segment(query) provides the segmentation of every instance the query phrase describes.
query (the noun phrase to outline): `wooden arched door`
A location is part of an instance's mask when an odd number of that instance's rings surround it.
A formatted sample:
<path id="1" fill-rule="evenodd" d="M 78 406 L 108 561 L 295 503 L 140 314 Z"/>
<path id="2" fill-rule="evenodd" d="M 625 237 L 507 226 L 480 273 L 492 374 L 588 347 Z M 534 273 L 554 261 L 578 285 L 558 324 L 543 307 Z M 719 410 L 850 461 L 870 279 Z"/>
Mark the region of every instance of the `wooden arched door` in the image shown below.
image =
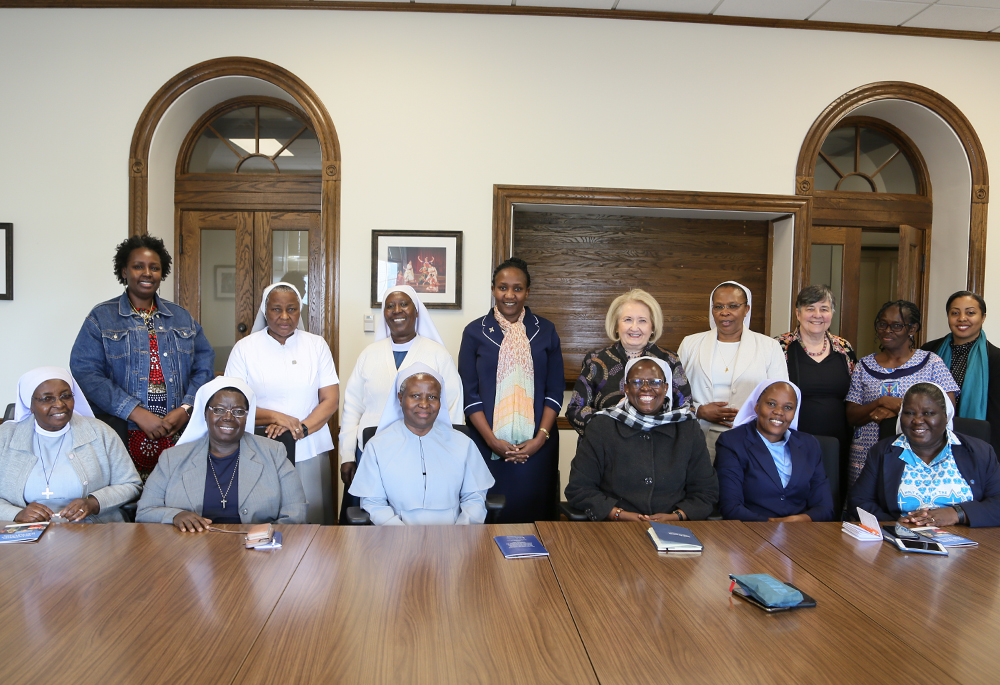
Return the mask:
<path id="1" fill-rule="evenodd" d="M 178 155 L 175 191 L 178 301 L 199 320 L 216 352 L 216 373 L 223 372 L 232 345 L 251 331 L 264 288 L 280 279 L 298 286 L 304 297 L 303 323 L 315 333 L 324 329 L 318 307 L 310 314 L 309 303 L 320 299 L 323 265 L 317 257 L 322 238 L 320 216 L 322 204 L 322 153 L 305 114 L 287 102 L 269 98 L 256 97 L 232 99 L 211 109 L 192 127 Z"/>

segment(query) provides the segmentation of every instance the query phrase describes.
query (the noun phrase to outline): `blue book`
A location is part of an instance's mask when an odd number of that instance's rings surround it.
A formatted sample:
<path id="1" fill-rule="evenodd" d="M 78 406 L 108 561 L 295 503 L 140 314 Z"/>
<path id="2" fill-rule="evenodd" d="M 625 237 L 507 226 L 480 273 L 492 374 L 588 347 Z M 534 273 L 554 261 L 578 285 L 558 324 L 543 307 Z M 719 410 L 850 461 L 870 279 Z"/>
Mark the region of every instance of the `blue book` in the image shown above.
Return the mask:
<path id="1" fill-rule="evenodd" d="M 656 522 L 650 522 L 650 528 L 646 530 L 658 551 L 680 551 L 699 552 L 703 550 L 703 546 L 694 534 L 687 528 Z"/>
<path id="2" fill-rule="evenodd" d="M 507 535 L 505 536 L 495 536 L 494 539 L 506 559 L 548 556 L 548 552 L 541 544 L 535 535 Z"/>
<path id="3" fill-rule="evenodd" d="M 46 529 L 50 522 L 12 524 L 4 526 L 0 532 L 0 544 L 10 543 L 35 542 L 39 539 Z"/>

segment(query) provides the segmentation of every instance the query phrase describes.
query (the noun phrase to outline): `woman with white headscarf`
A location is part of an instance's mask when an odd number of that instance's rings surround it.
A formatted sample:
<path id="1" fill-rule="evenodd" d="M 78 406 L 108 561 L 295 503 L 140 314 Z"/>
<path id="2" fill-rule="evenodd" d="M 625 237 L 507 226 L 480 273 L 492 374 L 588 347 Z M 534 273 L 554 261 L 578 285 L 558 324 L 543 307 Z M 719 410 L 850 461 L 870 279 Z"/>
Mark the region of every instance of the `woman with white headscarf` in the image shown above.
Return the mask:
<path id="1" fill-rule="evenodd" d="M 18 381 L 14 420 L 0 425 L 0 519 L 22 523 L 48 521 L 55 515 L 70 521 L 103 522 L 124 521 L 119 506 L 136 498 L 141 490 L 141 480 L 122 442 L 113 429 L 95 418 L 87 400 L 71 375 L 64 369 L 56 367 L 40 367 L 23 375 Z"/>
<path id="2" fill-rule="evenodd" d="M 765 379 L 788 380 L 788 372 L 783 352 L 778 342 L 766 336 L 749 330 L 752 296 L 749 289 L 734 281 L 726 281 L 715 287 L 710 297 L 709 322 L 711 330 L 685 337 L 679 346 L 678 354 L 691 386 L 694 409 L 706 436 L 709 452 L 714 458 L 716 441 L 721 433 L 731 428 L 738 409 L 745 401 L 755 386 Z"/>
<path id="3" fill-rule="evenodd" d="M 329 346 L 322 337 L 305 331 L 301 316 L 302 302 L 298 290 L 292 284 L 280 282 L 266 287 L 251 334 L 236 343 L 228 360 L 225 375 L 244 380 L 256 395 L 258 404 L 255 421 L 256 433 L 282 442 L 306 489 L 309 508 L 307 518 L 310 523 L 334 524 L 336 491 L 330 460 L 333 441 L 328 424 L 339 405 L 339 380 Z"/>
<path id="4" fill-rule="evenodd" d="M 834 508 L 831 491 L 824 468 L 822 451 L 815 437 L 797 430 L 801 401 L 801 391 L 789 381 L 765 380 L 758 385 L 744 403 L 733 422 L 733 429 L 721 434 L 717 442 L 715 466 L 718 474 L 720 491 L 720 511 L 725 519 L 780 522 L 817 521 L 834 521 Z"/>
<path id="5" fill-rule="evenodd" d="M 629 359 L 625 373 L 625 397 L 614 407 L 600 411 L 590 420 L 573 461 L 565 494 L 570 505 L 581 510 L 593 521 L 654 521 L 701 520 L 708 517 L 718 499 L 718 483 L 706 447 L 704 435 L 686 405 L 675 409 L 671 405 L 672 368 L 666 360 L 653 357 Z"/>
<path id="6" fill-rule="evenodd" d="M 440 374 L 426 364 L 416 363 L 398 372 L 394 385 L 397 389 L 396 397 L 386 403 L 375 435 L 365 446 L 363 456 L 350 489 L 351 494 L 360 497 L 361 503 L 375 525 L 426 525 L 483 523 L 486 515 L 485 495 L 495 482 L 478 449 L 470 438 L 453 428 L 450 417 L 443 410 L 447 397 Z"/>
<path id="7" fill-rule="evenodd" d="M 1000 468 L 996 454 L 990 444 L 971 436 L 955 433 L 953 429 L 954 407 L 944 387 L 932 382 L 920 382 L 909 387 L 903 397 L 897 424 L 900 435 L 881 440 L 869 449 L 864 467 L 851 491 L 849 513 L 853 513 L 858 507 L 875 515 L 880 521 L 894 519 L 901 523 L 923 526 L 967 525 L 973 527 L 1000 526 Z"/>
<path id="8" fill-rule="evenodd" d="M 283 446 L 272 440 L 245 432 L 246 425 L 255 423 L 256 403 L 254 392 L 240 379 L 220 376 L 201 387 L 196 394 L 191 419 L 177 445 L 164 451 L 147 481 L 138 505 L 136 522 L 172 524 L 183 532 L 202 532 L 212 523 L 306 523 L 306 500 L 300 477 L 287 458 Z"/>
<path id="9" fill-rule="evenodd" d="M 375 342 L 363 350 L 346 384 L 339 440 L 340 444 L 341 476 L 345 489 L 341 511 L 341 523 L 346 522 L 346 508 L 358 505 L 358 500 L 347 493 L 362 455 L 364 429 L 376 426 L 387 402 L 395 393 L 394 380 L 399 369 L 421 362 L 435 370 L 443 378 L 445 396 L 449 399 L 443 413 L 455 424 L 465 423 L 462 407 L 463 387 L 454 360 L 444 346 L 427 310 L 411 286 L 401 285 L 390 288 L 383 296 L 382 318 L 375 325 Z"/>

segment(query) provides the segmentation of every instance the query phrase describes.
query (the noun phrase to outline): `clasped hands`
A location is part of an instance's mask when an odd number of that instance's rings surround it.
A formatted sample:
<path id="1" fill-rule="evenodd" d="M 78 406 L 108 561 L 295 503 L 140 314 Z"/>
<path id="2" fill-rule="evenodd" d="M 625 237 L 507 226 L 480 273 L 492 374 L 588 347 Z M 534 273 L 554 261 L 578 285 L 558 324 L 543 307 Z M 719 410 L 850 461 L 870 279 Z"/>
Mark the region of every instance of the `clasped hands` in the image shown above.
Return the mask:
<path id="1" fill-rule="evenodd" d="M 41 502 L 31 502 L 15 516 L 14 521 L 18 523 L 37 523 L 51 520 L 52 516 L 58 516 L 70 522 L 78 522 L 89 516 L 98 514 L 100 510 L 100 504 L 92 495 L 85 498 L 77 498 L 71 501 L 57 513 Z"/>
<path id="2" fill-rule="evenodd" d="M 288 415 L 276 412 L 272 412 L 276 419 L 271 423 L 267 425 L 265 432 L 266 437 L 274 439 L 281 435 L 287 431 L 291 432 L 294 439 L 297 440 L 304 438 L 307 431 L 303 430 L 304 423 L 298 419 Z"/>
<path id="3" fill-rule="evenodd" d="M 515 445 L 507 441 L 494 437 L 488 441 L 488 445 L 495 454 L 504 456 L 506 462 L 523 463 L 540 449 L 546 440 L 543 436 L 538 435 L 518 445 Z"/>
<path id="4" fill-rule="evenodd" d="M 899 413 L 901 409 L 902 403 L 902 399 L 889 396 L 883 396 L 878 399 L 878 406 L 870 412 L 869 417 L 871 421 L 877 423 L 890 418 L 896 417 Z"/>
<path id="5" fill-rule="evenodd" d="M 931 509 L 922 509 L 906 514 L 898 519 L 898 523 L 902 524 L 906 523 L 913 524 L 917 526 L 948 526 L 957 525 L 959 521 L 959 516 L 957 511 L 952 507 L 942 507 Z"/>
<path id="6" fill-rule="evenodd" d="M 169 412 L 162 418 L 144 408 L 138 406 L 130 413 L 129 417 L 150 440 L 156 440 L 172 436 L 181 430 L 188 423 L 189 415 L 183 407 L 179 407 Z"/>
<path id="7" fill-rule="evenodd" d="M 657 513 L 652 515 L 645 515 L 627 511 L 622 509 L 617 519 L 614 515 L 615 508 L 613 508 L 611 513 L 608 518 L 615 521 L 631 521 L 654 522 L 680 521 L 680 517 L 676 514 Z"/>
<path id="8" fill-rule="evenodd" d="M 697 418 L 714 423 L 726 426 L 732 428 L 732 422 L 738 413 L 738 410 L 729 406 L 727 402 L 711 402 L 699 406 L 696 413 Z"/>

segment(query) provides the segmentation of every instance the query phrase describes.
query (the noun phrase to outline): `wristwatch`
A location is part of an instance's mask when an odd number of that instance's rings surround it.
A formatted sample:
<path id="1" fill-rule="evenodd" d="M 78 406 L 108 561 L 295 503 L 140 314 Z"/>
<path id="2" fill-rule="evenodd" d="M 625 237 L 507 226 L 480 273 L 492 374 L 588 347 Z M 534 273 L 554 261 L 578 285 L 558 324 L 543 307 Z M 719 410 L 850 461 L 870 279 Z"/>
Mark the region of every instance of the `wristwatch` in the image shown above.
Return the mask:
<path id="1" fill-rule="evenodd" d="M 188 404 L 182 404 L 181 406 L 185 411 L 189 417 L 189 419 L 192 415 L 193 410 L 193 406 Z"/>
<path id="2" fill-rule="evenodd" d="M 678 515 L 677 516 L 679 521 L 683 521 L 685 520 L 685 516 L 683 512 L 679 509 L 675 509 L 670 513 Z"/>
<path id="3" fill-rule="evenodd" d="M 309 432 L 308 426 L 306 424 L 302 423 L 300 423 L 303 433 L 303 437 L 304 437 L 308 436 Z"/>

